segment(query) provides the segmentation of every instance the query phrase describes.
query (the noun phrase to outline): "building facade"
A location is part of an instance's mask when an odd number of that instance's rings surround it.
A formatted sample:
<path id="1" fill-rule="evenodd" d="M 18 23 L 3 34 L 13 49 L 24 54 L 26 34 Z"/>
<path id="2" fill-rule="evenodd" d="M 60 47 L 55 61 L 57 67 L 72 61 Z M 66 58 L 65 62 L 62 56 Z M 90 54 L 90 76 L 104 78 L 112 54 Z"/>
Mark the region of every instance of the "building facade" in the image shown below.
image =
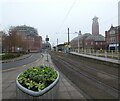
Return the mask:
<path id="1" fill-rule="evenodd" d="M 93 20 L 92 25 L 92 34 L 94 35 L 98 35 L 99 33 L 99 28 L 98 17 L 95 16 L 92 20 Z"/>
<path id="2" fill-rule="evenodd" d="M 85 40 L 85 46 L 86 50 L 92 51 L 95 50 L 93 51 L 100 50 L 105 50 L 105 40 L 104 36 L 100 35 L 89 35 Z"/>
<path id="3" fill-rule="evenodd" d="M 9 31 L 9 35 L 13 36 L 14 42 L 15 40 L 17 44 L 11 44 L 11 48 L 12 52 L 18 51 L 19 48 L 19 51 L 33 52 L 37 52 L 41 50 L 42 46 L 42 37 L 38 35 L 37 29 L 34 28 L 29 26 L 24 25 L 22 26 L 11 27 Z"/>
<path id="4" fill-rule="evenodd" d="M 80 50 L 77 52 L 80 52 L 87 51 L 85 52 L 90 51 L 105 50 L 105 37 L 99 34 L 99 28 L 98 17 L 95 17 L 91 20 L 93 20 L 92 27 L 92 34 L 88 33 L 86 33 L 82 35 L 80 35 L 72 40 L 71 43 L 71 47 L 73 51 Z"/>
<path id="5" fill-rule="evenodd" d="M 107 31 L 105 31 L 105 35 L 106 45 L 106 49 L 110 51 L 112 50 L 117 51 L 118 51 L 119 43 L 120 38 L 119 40 L 120 37 L 120 34 L 118 30 L 120 27 L 120 26 L 113 27 L 111 24 L 111 28 Z"/>
<path id="6" fill-rule="evenodd" d="M 82 36 L 82 34 L 76 37 L 71 40 L 71 45 L 70 43 L 71 47 L 71 50 L 76 51 L 78 51 L 78 47 L 80 51 L 84 51 L 85 47 L 85 39 L 90 35 L 92 35 L 90 33 L 86 33 L 84 34 Z"/>
<path id="7" fill-rule="evenodd" d="M 100 35 L 93 35 L 89 33 L 86 33 L 77 37 L 72 40 L 71 41 L 71 50 L 74 51 L 78 51 L 78 47 L 80 51 L 81 52 L 87 51 L 86 52 L 92 51 L 90 52 L 100 50 L 105 50 L 105 40 L 104 36 Z"/>

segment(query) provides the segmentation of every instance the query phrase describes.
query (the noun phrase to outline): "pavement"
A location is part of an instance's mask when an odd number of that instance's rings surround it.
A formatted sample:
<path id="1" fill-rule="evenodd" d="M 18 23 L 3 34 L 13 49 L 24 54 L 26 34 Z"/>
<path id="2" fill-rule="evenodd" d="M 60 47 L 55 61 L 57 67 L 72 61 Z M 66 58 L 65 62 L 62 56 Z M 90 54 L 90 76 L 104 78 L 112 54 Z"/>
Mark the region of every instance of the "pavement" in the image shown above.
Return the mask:
<path id="1" fill-rule="evenodd" d="M 83 95 L 82 96 L 82 91 L 80 91 L 80 89 L 69 80 L 63 73 L 58 70 L 58 67 L 57 69 L 51 60 L 50 54 L 48 58 L 49 62 L 45 61 L 45 65 L 46 64 L 53 67 L 58 71 L 59 71 L 60 75 L 60 79 L 59 83 L 60 81 L 59 88 L 59 92 L 58 95 L 59 93 L 58 99 L 85 99 Z M 46 55 L 43 56 L 46 57 Z"/>
<path id="2" fill-rule="evenodd" d="M 58 71 L 59 71 L 60 75 L 59 86 L 58 99 L 85 99 L 83 95 L 82 96 L 82 91 L 75 85 L 63 74 L 57 69 L 59 68 L 56 68 L 51 59 L 50 55 L 48 53 L 48 62 L 47 59 L 47 55 L 45 52 L 39 59 L 34 62 L 28 64 L 23 66 L 16 69 L 11 69 L 10 71 L 10 68 L 7 72 L 7 70 L 3 72 L 2 73 L 2 99 L 16 99 L 16 86 L 15 82 L 16 78 L 18 75 L 18 74 L 22 72 L 28 68 L 32 67 L 36 65 L 42 64 L 53 67 L 54 68 Z"/>
<path id="3" fill-rule="evenodd" d="M 91 58 L 104 61 L 113 63 L 120 64 L 120 60 L 113 59 L 109 58 L 99 57 L 90 55 L 82 54 L 75 52 L 70 52 L 71 54 L 78 55 L 85 57 Z"/>

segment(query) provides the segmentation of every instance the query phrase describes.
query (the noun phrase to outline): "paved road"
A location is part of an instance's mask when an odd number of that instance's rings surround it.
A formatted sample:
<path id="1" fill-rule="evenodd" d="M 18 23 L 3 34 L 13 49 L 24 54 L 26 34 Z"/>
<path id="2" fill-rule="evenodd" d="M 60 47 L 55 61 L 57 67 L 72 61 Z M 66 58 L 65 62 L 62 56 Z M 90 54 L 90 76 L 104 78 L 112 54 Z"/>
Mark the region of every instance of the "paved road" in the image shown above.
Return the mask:
<path id="1" fill-rule="evenodd" d="M 15 80 L 16 80 L 16 78 L 18 75 L 19 74 L 27 69 L 40 64 L 40 63 L 42 63 L 42 59 L 43 57 L 39 58 L 42 55 L 40 53 L 39 54 L 33 54 L 33 56 L 32 57 L 35 58 L 33 59 L 34 62 L 32 62 L 25 65 L 25 66 L 22 66 L 18 68 L 16 67 L 16 69 L 9 70 L 8 69 L 6 71 L 2 72 L 2 99 L 16 99 L 16 83 L 15 83 L 16 81 Z M 28 60 L 27 61 L 29 61 L 29 62 L 33 60 L 30 60 L 30 61 Z M 35 59 L 37 59 L 36 61 L 34 61 Z M 28 59 L 31 59 L 31 58 L 28 58 Z M 26 60 L 21 61 L 22 62 Z M 27 62 L 24 62 L 24 63 L 27 63 Z M 39 59 L 37 59 L 38 57 Z M 23 63 L 20 63 L 23 64 Z M 11 101 L 13 101 L 11 100 Z M 16 62 L 15 62 L 16 63 Z"/>
<path id="2" fill-rule="evenodd" d="M 33 53 L 30 57 L 17 61 L 5 63 L 2 64 L 2 70 L 4 70 L 12 68 L 16 68 L 30 63 L 36 60 L 41 57 L 41 54 L 39 53 Z"/>
<path id="3" fill-rule="evenodd" d="M 43 54 L 43 57 L 42 57 L 34 62 L 31 63 L 26 65 L 26 66 L 22 68 L 22 67 L 12 70 L 8 71 L 7 69 L 7 71 L 2 73 L 2 95 L 3 101 L 7 99 L 11 100 L 12 101 L 16 100 L 16 85 L 15 81 L 17 76 L 18 76 L 18 74 L 22 72 L 28 68 L 30 68 L 36 65 L 41 64 L 47 65 L 52 67 L 56 68 L 58 70 L 56 67 L 54 67 L 54 64 L 52 63 L 50 55 L 48 55 L 48 57 L 49 62 L 45 60 L 48 59 L 46 58 L 46 54 Z M 85 99 L 84 97 L 80 92 L 77 86 L 76 86 L 66 78 L 66 76 L 64 75 L 60 72 L 59 71 L 60 75 L 59 86 L 58 95 L 58 99 Z M 34 101 L 31 99 L 30 99 L 30 100 Z M 24 98 L 23 100 L 25 100 Z"/>
<path id="4" fill-rule="evenodd" d="M 85 93 L 86 98 L 99 99 L 117 99 L 118 97 L 118 77 L 117 72 L 118 74 L 118 70 L 117 68 L 113 68 L 106 65 L 96 63 L 92 63 L 88 61 L 81 60 L 79 57 L 67 54 L 68 55 L 64 55 L 63 53 L 51 53 L 52 59 L 55 64 L 60 70 L 63 73 L 76 85 Z"/>

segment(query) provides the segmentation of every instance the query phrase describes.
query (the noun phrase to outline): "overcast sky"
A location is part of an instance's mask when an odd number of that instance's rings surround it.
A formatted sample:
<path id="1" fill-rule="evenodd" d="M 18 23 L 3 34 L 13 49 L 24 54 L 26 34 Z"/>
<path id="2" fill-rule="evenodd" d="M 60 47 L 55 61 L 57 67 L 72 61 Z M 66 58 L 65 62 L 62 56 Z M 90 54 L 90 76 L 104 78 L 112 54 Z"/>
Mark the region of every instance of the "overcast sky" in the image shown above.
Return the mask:
<path id="1" fill-rule="evenodd" d="M 8 30 L 10 26 L 25 25 L 31 26 L 36 28 L 37 29 L 40 36 L 42 36 L 43 40 L 45 39 L 46 35 L 48 35 L 50 39 L 50 43 L 56 45 L 57 43 L 57 37 L 60 44 L 61 43 L 67 42 L 67 29 L 69 26 L 70 30 L 70 33 L 73 33 L 78 31 L 81 30 L 82 34 L 86 33 L 91 33 L 92 31 L 92 19 L 95 15 L 96 16 L 100 19 L 98 19 L 99 23 L 99 31 L 104 37 L 104 32 L 110 28 L 110 27 L 112 23 L 114 27 L 118 25 L 118 1 L 120 1 L 120 0 L 1 0 L 0 3 L 0 25 L 1 29 Z M 70 34 L 70 35 L 70 40 L 77 36 L 77 34 Z"/>

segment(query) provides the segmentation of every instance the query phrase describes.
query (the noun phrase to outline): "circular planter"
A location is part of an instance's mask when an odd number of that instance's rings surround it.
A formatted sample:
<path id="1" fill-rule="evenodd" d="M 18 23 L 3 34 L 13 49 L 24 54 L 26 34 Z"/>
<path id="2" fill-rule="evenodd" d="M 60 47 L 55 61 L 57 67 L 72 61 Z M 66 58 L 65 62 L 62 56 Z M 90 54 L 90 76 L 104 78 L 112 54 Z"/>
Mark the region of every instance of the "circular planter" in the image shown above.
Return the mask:
<path id="1" fill-rule="evenodd" d="M 55 70 L 57 73 L 57 77 L 53 83 L 52 83 L 48 86 L 42 90 L 40 91 L 33 91 L 26 88 L 21 85 L 18 81 L 18 77 L 19 77 L 21 73 L 17 76 L 16 81 L 16 95 L 17 99 L 57 99 L 58 98 L 58 94 L 59 82 L 59 72 Z"/>

